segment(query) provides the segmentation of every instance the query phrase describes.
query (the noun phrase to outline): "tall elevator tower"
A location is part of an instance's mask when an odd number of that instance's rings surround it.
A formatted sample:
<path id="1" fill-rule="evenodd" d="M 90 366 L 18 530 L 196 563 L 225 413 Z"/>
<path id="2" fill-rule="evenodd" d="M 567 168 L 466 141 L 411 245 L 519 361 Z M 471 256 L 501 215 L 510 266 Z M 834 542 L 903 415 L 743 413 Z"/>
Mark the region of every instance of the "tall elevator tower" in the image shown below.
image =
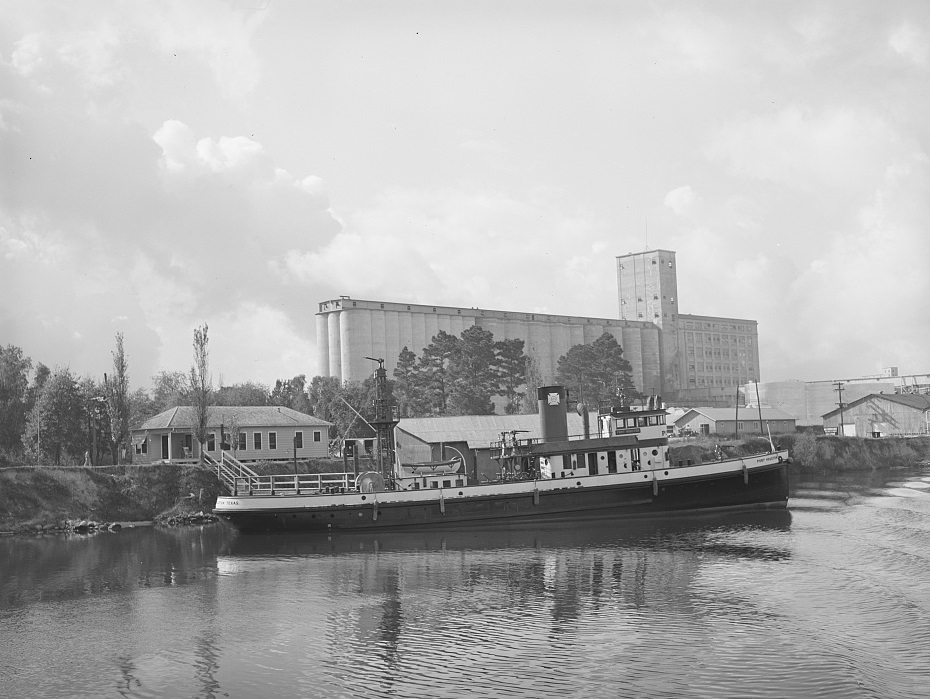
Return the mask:
<path id="1" fill-rule="evenodd" d="M 651 390 L 673 399 L 681 387 L 679 361 L 677 265 L 675 252 L 666 250 L 653 250 L 640 253 L 632 253 L 617 257 L 619 319 L 652 322 L 661 329 L 659 344 L 661 372 L 659 385 L 643 387 L 645 392 Z"/>

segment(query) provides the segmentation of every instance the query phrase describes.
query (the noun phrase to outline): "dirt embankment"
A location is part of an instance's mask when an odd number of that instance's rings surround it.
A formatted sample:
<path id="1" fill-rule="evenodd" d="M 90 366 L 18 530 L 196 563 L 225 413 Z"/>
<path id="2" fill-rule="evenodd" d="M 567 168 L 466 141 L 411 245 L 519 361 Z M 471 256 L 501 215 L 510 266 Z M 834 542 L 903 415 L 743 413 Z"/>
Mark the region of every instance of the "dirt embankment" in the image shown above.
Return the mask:
<path id="1" fill-rule="evenodd" d="M 70 520 L 88 520 L 99 522 L 151 521 L 161 516 L 199 512 L 210 512 L 223 489 L 212 469 L 196 466 L 160 465 L 111 467 L 98 469 L 35 467 L 8 468 L 0 471 L 0 531 L 34 531 L 39 528 L 61 529 Z"/>
<path id="2" fill-rule="evenodd" d="M 899 468 L 930 462 L 930 437 L 871 439 L 848 437 L 828 437 L 805 434 L 774 435 L 773 440 L 778 449 L 788 449 L 793 463 L 801 468 L 831 471 L 873 470 L 884 468 Z M 714 451 L 718 443 L 725 457 L 742 456 L 765 451 L 770 447 L 768 441 L 760 439 L 738 440 L 704 438 L 693 442 L 680 442 L 670 445 L 670 458 L 673 463 L 688 460 L 697 463 L 714 460 Z"/>

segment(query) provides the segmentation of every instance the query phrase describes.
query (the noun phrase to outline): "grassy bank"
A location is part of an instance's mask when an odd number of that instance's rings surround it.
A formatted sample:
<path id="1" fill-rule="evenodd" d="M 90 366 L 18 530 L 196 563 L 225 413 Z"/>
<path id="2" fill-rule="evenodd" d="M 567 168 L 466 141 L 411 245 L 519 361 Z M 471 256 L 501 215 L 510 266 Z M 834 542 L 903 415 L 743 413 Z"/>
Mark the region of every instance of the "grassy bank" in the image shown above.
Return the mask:
<path id="1" fill-rule="evenodd" d="M 826 437 L 805 433 L 772 436 L 775 446 L 780 449 L 788 449 L 793 463 L 802 468 L 827 471 L 868 470 L 906 467 L 930 461 L 930 437 L 871 439 L 848 437 Z M 769 448 L 768 441 L 763 439 L 733 440 L 706 437 L 694 441 L 674 443 L 671 447 L 671 457 L 673 464 L 678 460 L 691 459 L 697 463 L 712 460 L 715 447 L 718 443 L 726 456 L 740 456 L 763 451 Z"/>
<path id="2" fill-rule="evenodd" d="M 40 527 L 61 527 L 66 520 L 93 520 L 99 522 L 132 521 L 151 521 L 162 515 L 211 510 L 222 488 L 211 469 L 195 466 L 162 465 L 110 467 L 96 469 L 76 468 L 32 467 L 9 468 L 0 471 L 0 531 L 33 531 Z"/>

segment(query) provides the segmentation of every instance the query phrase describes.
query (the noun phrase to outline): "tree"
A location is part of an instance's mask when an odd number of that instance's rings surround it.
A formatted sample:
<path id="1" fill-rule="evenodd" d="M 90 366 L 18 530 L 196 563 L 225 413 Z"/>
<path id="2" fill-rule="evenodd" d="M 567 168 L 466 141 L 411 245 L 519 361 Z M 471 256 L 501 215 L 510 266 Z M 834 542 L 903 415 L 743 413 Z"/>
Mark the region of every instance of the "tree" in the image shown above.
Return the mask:
<path id="1" fill-rule="evenodd" d="M 106 450 L 111 451 L 114 459 L 112 463 L 116 463 L 111 432 L 111 424 L 105 386 L 92 378 L 83 378 L 79 384 L 85 421 L 84 425 L 85 433 L 85 448 L 89 452 L 91 463 L 100 466 L 103 462 L 103 455 Z"/>
<path id="2" fill-rule="evenodd" d="M 589 405 L 613 402 L 621 391 L 629 401 L 640 396 L 632 381 L 630 364 L 622 355 L 622 348 L 611 333 L 605 332 L 592 343 L 572 346 L 567 353 L 558 359 L 556 380 L 566 386 L 576 399 L 583 400 Z"/>
<path id="3" fill-rule="evenodd" d="M 23 444 L 28 457 L 38 462 L 51 461 L 56 465 L 61 465 L 63 461 L 74 463 L 83 452 L 86 444 L 84 428 L 85 417 L 80 388 L 68 369 L 57 369 L 43 384 L 22 436 Z"/>
<path id="4" fill-rule="evenodd" d="M 32 360 L 23 355 L 22 349 L 9 344 L 6 348 L 0 347 L 0 450 L 7 452 L 17 452 L 22 449 L 21 437 L 26 424 L 28 376 L 32 366 Z"/>
<path id="5" fill-rule="evenodd" d="M 437 335 L 433 337 L 430 345 L 423 349 L 419 362 L 419 370 L 422 376 L 422 386 L 424 398 L 427 402 L 432 414 L 444 415 L 448 413 L 448 403 L 452 388 L 452 383 L 450 373 L 450 366 L 458 351 L 462 340 L 441 330 Z"/>
<path id="6" fill-rule="evenodd" d="M 117 332 L 116 337 L 116 350 L 112 353 L 113 359 L 113 374 L 109 377 L 104 373 L 105 392 L 109 417 L 111 438 L 113 447 L 114 463 L 118 464 L 122 462 L 122 452 L 126 445 L 129 433 L 129 416 L 130 410 L 128 380 L 128 364 L 125 354 L 122 333 Z"/>
<path id="7" fill-rule="evenodd" d="M 417 356 L 405 346 L 398 355 L 397 364 L 393 372 L 394 380 L 394 394 L 396 398 L 400 417 L 416 417 L 427 414 L 429 410 L 428 402 L 424 399 L 421 375 L 417 367 Z"/>
<path id="8" fill-rule="evenodd" d="M 152 399 L 157 413 L 180 405 L 191 404 L 191 391 L 188 375 L 180 371 L 162 371 L 152 377 L 153 388 Z"/>
<path id="9" fill-rule="evenodd" d="M 342 388 L 342 382 L 336 377 L 327 377 L 315 376 L 311 381 L 308 391 L 308 399 L 310 404 L 309 413 L 329 422 L 333 422 L 332 416 Z"/>
<path id="10" fill-rule="evenodd" d="M 477 415 L 494 414 L 494 404 L 491 398 L 500 392 L 497 355 L 492 333 L 476 325 L 462 331 L 460 341 L 456 343 L 450 357 L 448 370 L 450 382 L 453 388 L 449 401 L 449 411 L 454 414 Z"/>
<path id="11" fill-rule="evenodd" d="M 526 403 L 527 414 L 534 414 L 538 413 L 537 389 L 545 384 L 537 359 L 531 354 L 527 354 L 525 361 L 525 378 L 528 399 Z"/>
<path id="12" fill-rule="evenodd" d="M 133 428 L 138 427 L 144 422 L 161 411 L 156 403 L 144 388 L 138 388 L 130 395 L 130 424 Z"/>
<path id="13" fill-rule="evenodd" d="M 269 405 L 269 391 L 266 385 L 253 382 L 246 382 L 227 386 L 221 387 L 214 392 L 213 400 L 215 405 L 236 406 L 260 406 Z"/>
<path id="14" fill-rule="evenodd" d="M 527 382 L 527 368 L 528 358 L 524 353 L 524 339 L 515 338 L 496 342 L 495 349 L 500 390 L 502 395 L 506 400 L 505 413 L 509 415 L 520 413 L 527 393 L 518 389 Z"/>
<path id="15" fill-rule="evenodd" d="M 303 413 L 310 413 L 311 407 L 311 401 L 307 394 L 306 387 L 306 374 L 300 374 L 291 379 L 277 380 L 269 398 L 271 404 L 285 406 Z"/>
<path id="16" fill-rule="evenodd" d="M 193 363 L 190 370 L 190 386 L 193 409 L 192 424 L 192 430 L 194 437 L 200 445 L 200 457 L 202 461 L 204 450 L 204 445 L 207 439 L 209 407 L 211 402 L 212 380 L 209 374 L 208 326 L 205 322 L 203 326 L 195 328 L 193 336 Z"/>

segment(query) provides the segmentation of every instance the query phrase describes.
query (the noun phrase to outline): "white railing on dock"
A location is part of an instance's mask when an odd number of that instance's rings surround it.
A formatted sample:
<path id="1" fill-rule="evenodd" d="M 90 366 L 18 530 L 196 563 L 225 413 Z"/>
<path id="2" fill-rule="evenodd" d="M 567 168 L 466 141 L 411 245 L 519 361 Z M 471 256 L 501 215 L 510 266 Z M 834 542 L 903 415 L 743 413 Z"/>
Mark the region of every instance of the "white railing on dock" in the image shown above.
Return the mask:
<path id="1" fill-rule="evenodd" d="M 278 495 L 344 492 L 349 489 L 354 489 L 355 475 L 346 473 L 317 473 L 290 475 L 286 474 L 259 476 L 254 474 L 241 476 L 234 479 L 233 494 L 238 495 Z"/>

